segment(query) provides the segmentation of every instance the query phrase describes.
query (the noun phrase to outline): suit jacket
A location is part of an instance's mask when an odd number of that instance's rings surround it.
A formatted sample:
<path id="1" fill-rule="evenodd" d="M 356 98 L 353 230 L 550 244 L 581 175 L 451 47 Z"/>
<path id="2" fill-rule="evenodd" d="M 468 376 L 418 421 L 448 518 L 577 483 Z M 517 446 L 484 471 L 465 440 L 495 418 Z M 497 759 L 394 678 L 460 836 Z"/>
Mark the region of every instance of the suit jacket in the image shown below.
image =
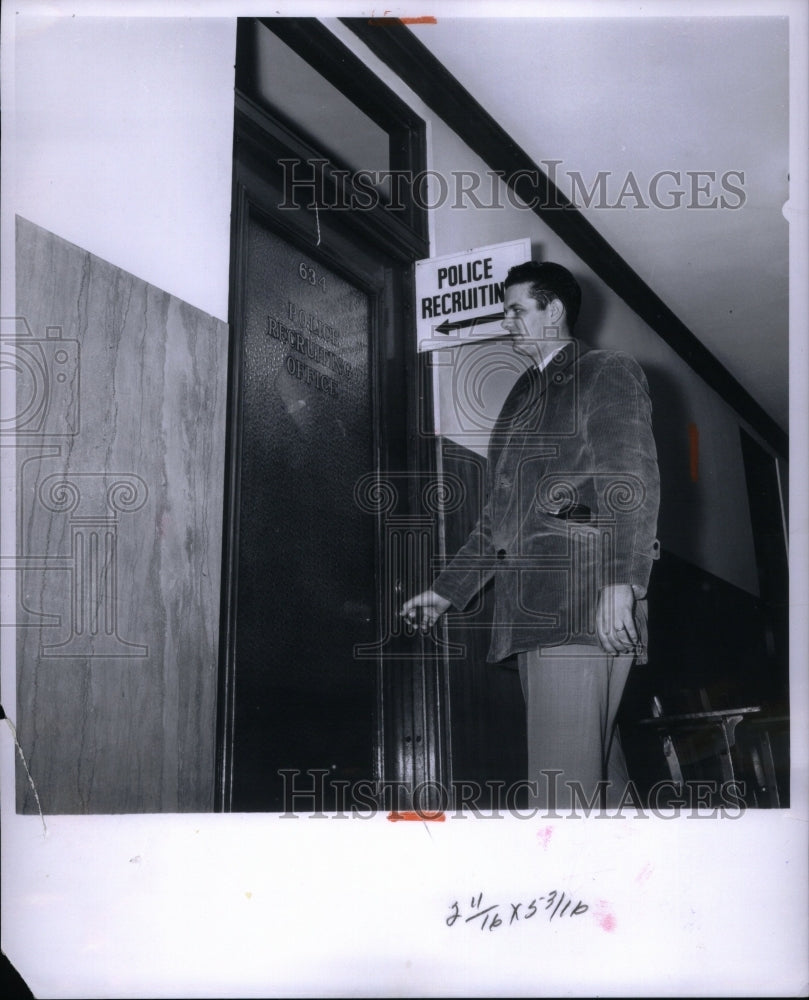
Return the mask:
<path id="1" fill-rule="evenodd" d="M 598 644 L 594 618 L 600 589 L 607 584 L 631 584 L 637 597 L 636 618 L 644 650 L 647 641 L 645 596 L 653 561 L 657 556 L 656 530 L 659 499 L 659 480 L 647 382 L 639 364 L 626 354 L 589 349 L 575 340 L 567 342 L 541 372 L 534 367 L 520 377 L 509 394 L 492 431 L 488 456 L 486 501 L 479 522 L 448 567 L 437 578 L 432 588 L 462 611 L 486 582 L 494 577 L 495 603 L 489 661 L 496 661 L 526 649 L 570 643 Z"/>

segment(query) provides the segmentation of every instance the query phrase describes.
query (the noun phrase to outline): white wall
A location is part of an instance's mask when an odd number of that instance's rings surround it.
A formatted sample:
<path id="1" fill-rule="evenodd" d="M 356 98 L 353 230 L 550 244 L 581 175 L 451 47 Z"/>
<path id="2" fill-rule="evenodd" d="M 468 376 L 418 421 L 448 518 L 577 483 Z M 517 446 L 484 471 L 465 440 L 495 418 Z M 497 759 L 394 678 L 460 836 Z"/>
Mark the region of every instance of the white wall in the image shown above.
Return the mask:
<path id="1" fill-rule="evenodd" d="M 28 17 L 24 12 L 14 19 L 16 70 L 13 212 L 221 319 L 227 319 L 235 34 L 234 18 Z"/>

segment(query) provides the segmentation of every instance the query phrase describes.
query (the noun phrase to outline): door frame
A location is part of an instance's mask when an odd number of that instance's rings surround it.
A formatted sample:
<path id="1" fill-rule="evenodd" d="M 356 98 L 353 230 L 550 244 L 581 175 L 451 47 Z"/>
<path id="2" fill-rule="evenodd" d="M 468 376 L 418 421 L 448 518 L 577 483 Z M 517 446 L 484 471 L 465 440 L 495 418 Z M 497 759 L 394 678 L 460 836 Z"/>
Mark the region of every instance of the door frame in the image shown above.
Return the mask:
<path id="1" fill-rule="evenodd" d="M 392 331 L 384 351 L 372 344 L 372 402 L 374 413 L 378 473 L 413 471 L 436 474 L 435 442 L 423 429 L 433 427 L 429 373 L 425 360 L 416 351 L 412 262 L 430 255 L 426 234 L 426 210 L 410 203 L 405 213 L 388 211 L 382 204 L 368 211 L 327 212 L 337 180 L 332 171 L 341 169 L 285 121 L 260 104 L 251 90 L 251 67 L 237 63 L 237 89 L 235 101 L 229 321 L 230 331 L 218 705 L 215 810 L 228 812 L 232 804 L 234 724 L 237 677 L 237 639 L 235 628 L 238 588 L 239 500 L 242 428 L 242 368 L 243 262 L 247 221 L 254 212 L 280 236 L 323 260 L 324 264 L 362 288 L 362 273 L 326 244 L 315 246 L 319 227 L 328 228 L 330 236 L 362 243 L 390 263 L 384 298 L 369 289 L 380 304 L 371 326 Z M 446 786 L 449 772 L 446 678 L 442 664 L 417 658 L 403 671 L 401 664 L 386 664 L 383 654 L 377 666 L 378 738 L 374 753 L 375 778 L 410 784 L 427 780 Z M 349 72 L 352 100 L 358 94 L 373 94 L 379 123 L 390 131 L 391 163 L 401 169 L 423 170 L 424 125 L 392 92 L 379 94 L 384 85 L 322 25 L 271 19 L 267 25 L 332 81 Z M 317 185 L 310 190 L 295 189 L 298 211 L 280 210 L 277 193 L 283 190 L 281 159 L 321 160 Z M 381 563 L 384 544 L 382 520 L 376 524 L 378 604 L 391 604 Z M 382 400 L 398 395 L 407 402 L 394 427 L 383 418 Z M 240 22 L 237 52 L 244 53 L 258 21 Z M 312 37 L 326 62 L 312 63 Z M 415 484 L 408 499 L 414 513 L 420 508 Z M 344 171 L 338 182 L 345 186 Z"/>

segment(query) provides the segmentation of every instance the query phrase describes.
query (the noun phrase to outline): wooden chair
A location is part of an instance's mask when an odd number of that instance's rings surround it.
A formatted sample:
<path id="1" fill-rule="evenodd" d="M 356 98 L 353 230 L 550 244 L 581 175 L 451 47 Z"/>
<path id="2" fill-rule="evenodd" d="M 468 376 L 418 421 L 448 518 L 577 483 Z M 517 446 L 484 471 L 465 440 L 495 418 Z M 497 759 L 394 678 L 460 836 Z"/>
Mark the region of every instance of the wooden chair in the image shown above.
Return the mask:
<path id="1" fill-rule="evenodd" d="M 715 780 L 725 783 L 734 782 L 744 788 L 743 799 L 748 806 L 778 808 L 781 804 L 770 736 L 770 727 L 786 724 L 786 718 L 762 716 L 762 706 L 748 706 L 712 710 L 705 689 L 700 689 L 699 696 L 702 710 L 671 714 L 665 713 L 659 696 L 652 697 L 652 716 L 638 721 L 638 726 L 652 728 L 659 737 L 671 780 L 680 795 L 689 781 Z"/>

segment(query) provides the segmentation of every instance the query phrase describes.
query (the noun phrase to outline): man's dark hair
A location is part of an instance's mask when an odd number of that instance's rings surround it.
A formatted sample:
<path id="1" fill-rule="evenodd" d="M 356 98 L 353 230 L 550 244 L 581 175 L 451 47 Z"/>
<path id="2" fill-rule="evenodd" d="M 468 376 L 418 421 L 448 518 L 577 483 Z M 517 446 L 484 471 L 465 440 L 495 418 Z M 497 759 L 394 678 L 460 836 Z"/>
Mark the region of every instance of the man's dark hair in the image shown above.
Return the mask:
<path id="1" fill-rule="evenodd" d="M 568 329 L 572 333 L 579 313 L 581 301 L 581 290 L 577 281 L 567 269 L 557 263 L 529 261 L 510 268 L 504 283 L 504 288 L 519 284 L 530 283 L 530 296 L 535 299 L 541 309 L 546 308 L 554 298 L 559 299 L 564 306 Z"/>

